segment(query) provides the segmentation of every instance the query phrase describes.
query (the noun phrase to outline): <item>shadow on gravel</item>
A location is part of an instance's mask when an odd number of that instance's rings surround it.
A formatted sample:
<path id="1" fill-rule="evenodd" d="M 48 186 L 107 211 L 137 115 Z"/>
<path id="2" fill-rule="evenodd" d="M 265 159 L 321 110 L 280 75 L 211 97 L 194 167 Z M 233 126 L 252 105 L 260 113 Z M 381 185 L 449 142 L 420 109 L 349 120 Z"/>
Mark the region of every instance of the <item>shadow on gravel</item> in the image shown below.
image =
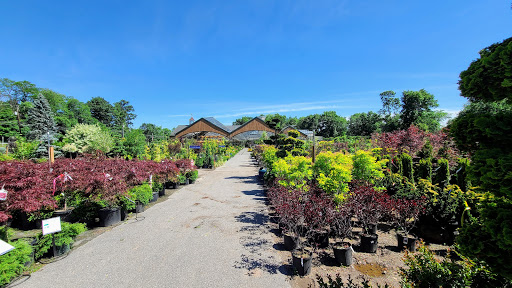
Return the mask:
<path id="1" fill-rule="evenodd" d="M 232 177 L 227 177 L 224 179 L 236 179 L 241 180 L 241 182 L 249 184 L 259 183 L 259 181 L 258 176 L 248 176 L 244 177 L 240 176 L 230 176 Z"/>
<path id="2" fill-rule="evenodd" d="M 238 222 L 252 224 L 258 225 L 262 225 L 266 224 L 269 219 L 269 217 L 263 213 L 261 212 L 244 212 L 240 215 L 234 217 Z"/>
<path id="3" fill-rule="evenodd" d="M 242 235 L 240 238 L 240 243 L 247 253 L 241 254 L 241 259 L 235 262 L 233 266 L 234 268 L 247 270 L 247 275 L 251 276 L 260 273 L 267 273 L 274 274 L 281 273 L 287 275 L 291 275 L 289 271 L 292 271 L 285 265 L 281 265 L 280 261 L 273 256 L 268 254 L 268 251 L 271 251 L 274 245 L 272 240 L 271 241 L 260 236 L 270 233 L 269 216 L 265 214 L 265 210 L 255 212 L 244 212 L 239 215 L 235 216 L 235 221 L 246 224 L 239 229 L 239 231 Z M 260 189 L 259 193 L 263 193 Z"/>
<path id="4" fill-rule="evenodd" d="M 266 203 L 267 203 L 268 200 L 266 196 L 264 191 L 260 189 L 255 189 L 257 190 L 240 191 L 244 194 L 249 196 L 253 196 L 253 200 L 260 201 Z"/>

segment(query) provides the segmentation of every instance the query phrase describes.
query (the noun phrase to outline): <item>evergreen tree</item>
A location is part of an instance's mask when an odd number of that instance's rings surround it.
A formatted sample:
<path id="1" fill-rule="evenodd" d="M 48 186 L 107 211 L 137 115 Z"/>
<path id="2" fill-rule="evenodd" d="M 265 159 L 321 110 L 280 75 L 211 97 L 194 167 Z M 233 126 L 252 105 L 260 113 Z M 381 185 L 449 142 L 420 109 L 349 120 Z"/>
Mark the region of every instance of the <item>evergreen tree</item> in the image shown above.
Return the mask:
<path id="1" fill-rule="evenodd" d="M 34 107 L 29 110 L 27 117 L 28 122 L 28 126 L 30 130 L 27 135 L 29 139 L 40 139 L 43 135 L 47 135 L 49 132 L 52 137 L 57 130 L 56 124 L 49 104 L 47 100 L 43 95 L 39 94 L 34 100 Z"/>

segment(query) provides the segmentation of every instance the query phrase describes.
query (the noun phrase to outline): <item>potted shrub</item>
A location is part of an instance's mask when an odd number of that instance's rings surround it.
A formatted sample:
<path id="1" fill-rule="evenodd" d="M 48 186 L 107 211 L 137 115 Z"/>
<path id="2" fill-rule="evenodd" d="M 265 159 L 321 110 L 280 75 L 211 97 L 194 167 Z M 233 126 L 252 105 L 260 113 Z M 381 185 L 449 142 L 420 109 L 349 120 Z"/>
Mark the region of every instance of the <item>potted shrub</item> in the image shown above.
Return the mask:
<path id="1" fill-rule="evenodd" d="M 189 184 L 194 184 L 198 177 L 198 171 L 196 170 L 192 170 L 194 171 L 187 172 L 186 176 L 189 181 Z"/>
<path id="2" fill-rule="evenodd" d="M 334 210 L 332 220 L 332 226 L 336 238 L 340 240 L 333 245 L 333 252 L 336 260 L 340 265 L 349 266 L 353 263 L 353 251 L 351 243 L 343 241 L 351 235 L 352 229 L 351 221 L 352 215 L 351 210 L 348 206 L 342 203 Z"/>
<path id="3" fill-rule="evenodd" d="M 304 214 L 305 234 L 310 235 L 309 240 L 311 244 L 319 248 L 325 248 L 329 246 L 329 241 L 330 227 L 335 209 L 333 200 L 324 191 L 314 188 L 309 188 L 310 191 L 305 199 L 304 208 Z"/>
<path id="4" fill-rule="evenodd" d="M 424 207 L 426 202 L 425 198 L 415 199 L 408 199 L 400 198 L 398 199 L 393 199 L 392 212 L 392 220 L 397 230 L 397 239 L 398 247 L 401 251 L 405 246 L 410 252 L 415 252 L 417 248 L 418 238 L 410 234 L 410 232 L 414 227 L 419 216 L 425 211 Z"/>
<path id="5" fill-rule="evenodd" d="M 165 188 L 164 183 L 159 182 L 155 181 L 152 184 L 152 188 L 153 192 L 158 192 L 158 196 L 161 197 L 165 196 Z"/>
<path id="6" fill-rule="evenodd" d="M 120 207 L 118 202 L 114 203 L 111 203 L 104 201 L 101 200 L 97 202 L 100 208 L 98 211 L 98 215 L 99 221 L 98 225 L 101 227 L 106 227 L 114 225 L 121 221 L 121 207 Z"/>
<path id="7" fill-rule="evenodd" d="M 281 185 L 277 185 L 271 188 L 275 194 L 276 212 L 280 217 L 280 221 L 285 226 L 285 230 L 283 233 L 283 239 L 285 244 L 285 248 L 292 251 L 292 262 L 295 269 L 299 275 L 303 276 L 310 273 L 312 261 L 312 250 L 305 246 L 304 240 L 302 242 L 301 232 L 306 232 L 305 237 L 311 236 L 311 229 L 307 229 L 303 230 L 305 218 L 305 198 L 307 198 L 307 194 L 298 189 L 293 189 L 289 190 Z"/>
<path id="8" fill-rule="evenodd" d="M 178 175 L 178 183 L 181 185 L 188 185 L 189 183 L 189 181 L 185 175 L 180 175 L 182 174 Z"/>
<path id="9" fill-rule="evenodd" d="M 133 201 L 129 201 L 128 199 L 124 199 L 123 203 L 128 211 L 134 211 L 139 213 L 144 211 L 144 205 L 147 205 L 153 197 L 152 189 L 150 185 L 146 183 L 135 186 L 127 191 L 127 197 Z"/>
<path id="10" fill-rule="evenodd" d="M 0 286 L 3 287 L 9 283 L 18 276 L 26 270 L 29 265 L 33 262 L 33 250 L 30 244 L 24 240 L 20 240 L 22 239 L 12 242 L 8 241 L 9 244 L 16 248 L 5 254 L 0 256 Z"/>
<path id="11" fill-rule="evenodd" d="M 37 260 L 38 259 L 44 257 L 56 257 L 68 252 L 71 248 L 72 244 L 77 236 L 83 232 L 87 230 L 84 223 L 73 223 L 61 222 L 61 232 L 53 234 L 48 234 L 43 236 L 41 231 L 36 237 L 38 242 L 36 248 L 35 256 Z M 55 237 L 55 247 L 52 247 L 53 237 Z"/>
<path id="12" fill-rule="evenodd" d="M 181 159 L 176 161 L 176 165 L 178 168 L 180 172 L 178 176 L 178 181 L 181 185 L 185 185 L 189 184 L 189 179 L 187 176 L 190 172 L 195 171 L 194 165 L 192 160 L 188 159 Z"/>
<path id="13" fill-rule="evenodd" d="M 195 165 L 198 169 L 203 167 L 204 163 L 204 156 L 201 154 L 199 154 L 195 162 Z"/>
<path id="14" fill-rule="evenodd" d="M 302 225 L 304 220 L 303 215 L 304 206 L 301 199 L 302 194 L 303 193 L 296 189 L 289 190 L 279 184 L 269 189 L 269 193 L 273 195 L 273 201 L 275 208 L 277 214 L 283 227 L 283 237 L 285 249 L 292 250 L 296 248 L 298 244 Z"/>
<path id="15" fill-rule="evenodd" d="M 376 234 L 372 225 L 377 225 L 378 221 L 385 215 L 390 214 L 390 207 L 391 203 L 390 198 L 386 193 L 377 191 L 372 186 L 356 186 L 352 191 L 352 193 L 348 200 L 348 205 L 361 224 L 363 229 L 361 236 L 361 248 L 363 252 L 376 253 L 378 242 L 378 234 Z"/>

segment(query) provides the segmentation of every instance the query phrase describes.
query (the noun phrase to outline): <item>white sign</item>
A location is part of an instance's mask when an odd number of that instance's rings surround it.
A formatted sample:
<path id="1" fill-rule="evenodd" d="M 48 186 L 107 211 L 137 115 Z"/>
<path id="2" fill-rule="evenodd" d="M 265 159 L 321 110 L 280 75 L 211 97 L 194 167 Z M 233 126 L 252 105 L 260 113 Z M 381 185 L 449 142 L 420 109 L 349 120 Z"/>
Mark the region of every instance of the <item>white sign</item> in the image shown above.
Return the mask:
<path id="1" fill-rule="evenodd" d="M 60 232 L 61 230 L 61 221 L 60 217 L 53 217 L 55 218 L 51 218 L 43 220 L 42 221 L 42 229 L 43 235 L 51 234 L 53 233 Z"/>
<path id="2" fill-rule="evenodd" d="M 0 241 L 0 255 L 3 255 L 10 251 L 14 249 L 15 248 L 11 245 L 1 240 Z"/>

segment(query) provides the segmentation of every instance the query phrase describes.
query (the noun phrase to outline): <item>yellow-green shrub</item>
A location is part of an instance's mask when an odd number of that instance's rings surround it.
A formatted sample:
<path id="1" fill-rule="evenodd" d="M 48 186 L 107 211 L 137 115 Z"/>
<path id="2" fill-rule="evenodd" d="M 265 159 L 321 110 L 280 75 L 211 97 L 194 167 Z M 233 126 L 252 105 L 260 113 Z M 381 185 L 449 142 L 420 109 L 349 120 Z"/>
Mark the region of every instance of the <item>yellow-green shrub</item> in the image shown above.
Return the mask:
<path id="1" fill-rule="evenodd" d="M 353 180 L 364 182 L 366 184 L 375 184 L 376 181 L 381 179 L 384 177 L 383 168 L 385 167 L 387 160 L 377 161 L 376 157 L 373 156 L 372 152 L 362 150 L 358 150 L 352 157 L 353 164 L 352 175 Z"/>
<path id="2" fill-rule="evenodd" d="M 312 163 L 311 159 L 303 156 L 286 156 L 288 157 L 278 159 L 273 166 L 273 170 L 277 178 L 280 178 L 279 182 L 282 186 L 299 189 L 304 191 L 307 190 L 308 183 L 312 178 L 313 174 L 311 164 Z"/>
<path id="3" fill-rule="evenodd" d="M 346 195 L 349 191 L 348 183 L 352 180 L 352 170 L 353 164 L 351 155 L 340 153 L 333 153 L 329 151 L 320 153 L 316 156 L 316 160 L 313 166 L 313 170 L 317 178 L 318 186 L 327 193 L 335 195 L 337 201 L 343 201 Z"/>

